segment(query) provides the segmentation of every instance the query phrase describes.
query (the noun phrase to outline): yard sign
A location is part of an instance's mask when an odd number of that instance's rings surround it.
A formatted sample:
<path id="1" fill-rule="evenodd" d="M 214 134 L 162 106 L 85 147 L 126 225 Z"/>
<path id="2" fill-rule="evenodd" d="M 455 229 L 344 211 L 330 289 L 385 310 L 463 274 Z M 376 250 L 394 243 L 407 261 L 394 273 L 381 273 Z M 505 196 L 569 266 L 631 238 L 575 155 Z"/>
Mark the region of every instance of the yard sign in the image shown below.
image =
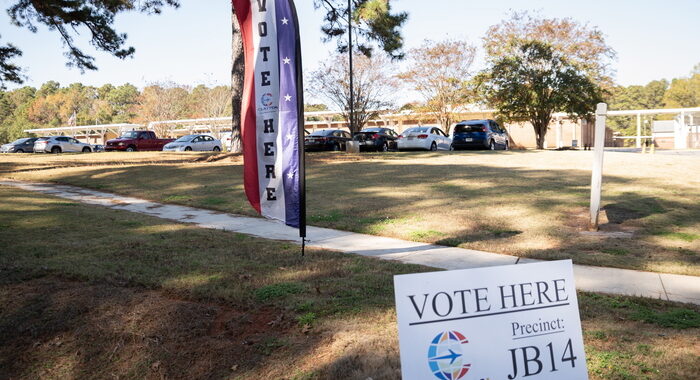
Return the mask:
<path id="1" fill-rule="evenodd" d="M 301 53 L 298 22 L 293 0 L 233 0 L 233 4 L 241 29 L 243 40 L 245 59 L 244 93 L 241 118 L 244 161 L 244 175 L 245 193 L 252 206 L 263 216 L 285 222 L 289 226 L 300 228 L 300 237 L 305 237 L 305 208 L 303 144 L 303 95 Z"/>
<path id="2" fill-rule="evenodd" d="M 464 380 L 565 379 L 570 380 L 587 379 L 586 363 L 571 260 L 551 262 L 394 276 L 402 373 L 404 380 L 417 379 Z"/>

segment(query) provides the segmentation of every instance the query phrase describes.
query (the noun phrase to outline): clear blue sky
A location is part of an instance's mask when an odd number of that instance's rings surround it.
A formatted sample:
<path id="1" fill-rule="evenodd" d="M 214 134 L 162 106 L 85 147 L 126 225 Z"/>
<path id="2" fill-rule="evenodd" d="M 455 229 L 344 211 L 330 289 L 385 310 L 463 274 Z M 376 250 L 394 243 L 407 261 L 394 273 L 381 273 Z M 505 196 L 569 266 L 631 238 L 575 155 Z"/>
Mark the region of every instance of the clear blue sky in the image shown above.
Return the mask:
<path id="1" fill-rule="evenodd" d="M 409 20 L 404 30 L 406 48 L 418 46 L 425 39 L 459 38 L 478 44 L 487 28 L 505 18 L 509 10 L 534 10 L 547 17 L 569 17 L 600 28 L 607 35 L 607 42 L 619 53 L 615 64 L 617 82 L 624 85 L 643 84 L 655 79 L 686 76 L 700 60 L 699 38 L 700 34 L 700 0 L 592 0 L 577 2 L 565 0 L 492 0 L 487 2 L 470 0 L 394 0 L 395 9 L 409 11 Z M 169 81 L 191 85 L 200 84 L 228 84 L 230 69 L 230 2 L 226 0 L 182 0 L 181 9 L 167 11 L 157 17 L 135 13 L 120 15 L 116 22 L 117 29 L 129 35 L 129 43 L 136 48 L 135 58 L 122 61 L 91 49 L 87 41 L 87 30 L 78 44 L 97 58 L 98 71 L 81 74 L 78 70 L 66 68 L 59 36 L 44 29 L 35 34 L 11 25 L 4 10 L 15 0 L 0 0 L 3 11 L 0 15 L 0 41 L 14 43 L 24 51 L 24 56 L 16 62 L 27 68 L 28 85 L 37 86 L 48 80 L 58 80 L 63 86 L 76 81 L 92 85 L 132 83 L 140 87 L 152 82 Z M 323 44 L 320 40 L 321 10 L 314 11 L 311 0 L 296 0 L 302 31 L 303 57 L 306 70 L 311 69 L 335 47 L 334 43 Z"/>

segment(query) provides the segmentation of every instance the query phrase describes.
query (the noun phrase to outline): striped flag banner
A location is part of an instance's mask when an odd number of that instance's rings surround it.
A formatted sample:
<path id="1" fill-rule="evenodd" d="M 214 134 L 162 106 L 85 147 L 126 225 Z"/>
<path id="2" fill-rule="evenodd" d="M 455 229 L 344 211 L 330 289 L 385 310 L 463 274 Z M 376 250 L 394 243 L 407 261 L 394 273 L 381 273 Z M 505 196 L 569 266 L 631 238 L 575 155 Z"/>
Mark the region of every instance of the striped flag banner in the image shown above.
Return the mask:
<path id="1" fill-rule="evenodd" d="M 301 54 L 298 22 L 294 2 L 290 0 L 231 0 L 241 28 L 245 57 L 245 76 L 241 118 L 244 161 L 244 175 L 245 193 L 253 207 L 264 217 L 279 220 L 292 227 L 299 228 L 301 238 L 305 237 L 305 201 L 303 141 L 303 92 Z"/>

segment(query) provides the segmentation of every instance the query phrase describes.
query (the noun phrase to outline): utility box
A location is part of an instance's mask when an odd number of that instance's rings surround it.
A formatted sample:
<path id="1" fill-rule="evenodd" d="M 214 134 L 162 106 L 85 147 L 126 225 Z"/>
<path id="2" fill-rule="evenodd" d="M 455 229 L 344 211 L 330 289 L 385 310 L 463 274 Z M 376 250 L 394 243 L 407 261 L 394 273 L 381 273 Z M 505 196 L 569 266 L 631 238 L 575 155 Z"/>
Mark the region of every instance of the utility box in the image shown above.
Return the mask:
<path id="1" fill-rule="evenodd" d="M 346 151 L 349 153 L 360 153 L 360 146 L 358 141 L 347 141 L 346 144 Z"/>

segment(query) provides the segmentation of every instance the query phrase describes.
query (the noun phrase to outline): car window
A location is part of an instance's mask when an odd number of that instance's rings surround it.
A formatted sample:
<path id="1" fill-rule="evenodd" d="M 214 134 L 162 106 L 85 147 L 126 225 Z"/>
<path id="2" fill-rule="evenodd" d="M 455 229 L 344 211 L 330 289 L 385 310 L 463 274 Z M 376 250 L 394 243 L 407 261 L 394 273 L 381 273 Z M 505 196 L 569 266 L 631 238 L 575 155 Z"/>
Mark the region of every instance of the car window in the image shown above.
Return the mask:
<path id="1" fill-rule="evenodd" d="M 58 141 L 64 142 L 68 142 L 69 141 L 67 137 L 59 137 L 55 139 Z"/>
<path id="2" fill-rule="evenodd" d="M 70 142 L 74 144 L 80 143 L 78 140 L 74 139 L 70 138 L 72 139 L 69 139 Z"/>
<path id="3" fill-rule="evenodd" d="M 191 141 L 195 143 L 197 142 L 201 142 L 202 141 L 202 137 L 197 137 L 193 140 Z"/>
<path id="4" fill-rule="evenodd" d="M 203 140 L 208 142 L 213 141 L 213 138 L 209 136 L 203 136 Z"/>
<path id="5" fill-rule="evenodd" d="M 347 138 L 351 138 L 351 137 L 350 133 L 346 132 L 343 132 L 343 137 Z"/>
<path id="6" fill-rule="evenodd" d="M 462 124 L 457 124 L 454 129 L 454 133 L 461 133 L 476 132 L 480 132 L 487 126 L 483 124 L 466 125 Z"/>

